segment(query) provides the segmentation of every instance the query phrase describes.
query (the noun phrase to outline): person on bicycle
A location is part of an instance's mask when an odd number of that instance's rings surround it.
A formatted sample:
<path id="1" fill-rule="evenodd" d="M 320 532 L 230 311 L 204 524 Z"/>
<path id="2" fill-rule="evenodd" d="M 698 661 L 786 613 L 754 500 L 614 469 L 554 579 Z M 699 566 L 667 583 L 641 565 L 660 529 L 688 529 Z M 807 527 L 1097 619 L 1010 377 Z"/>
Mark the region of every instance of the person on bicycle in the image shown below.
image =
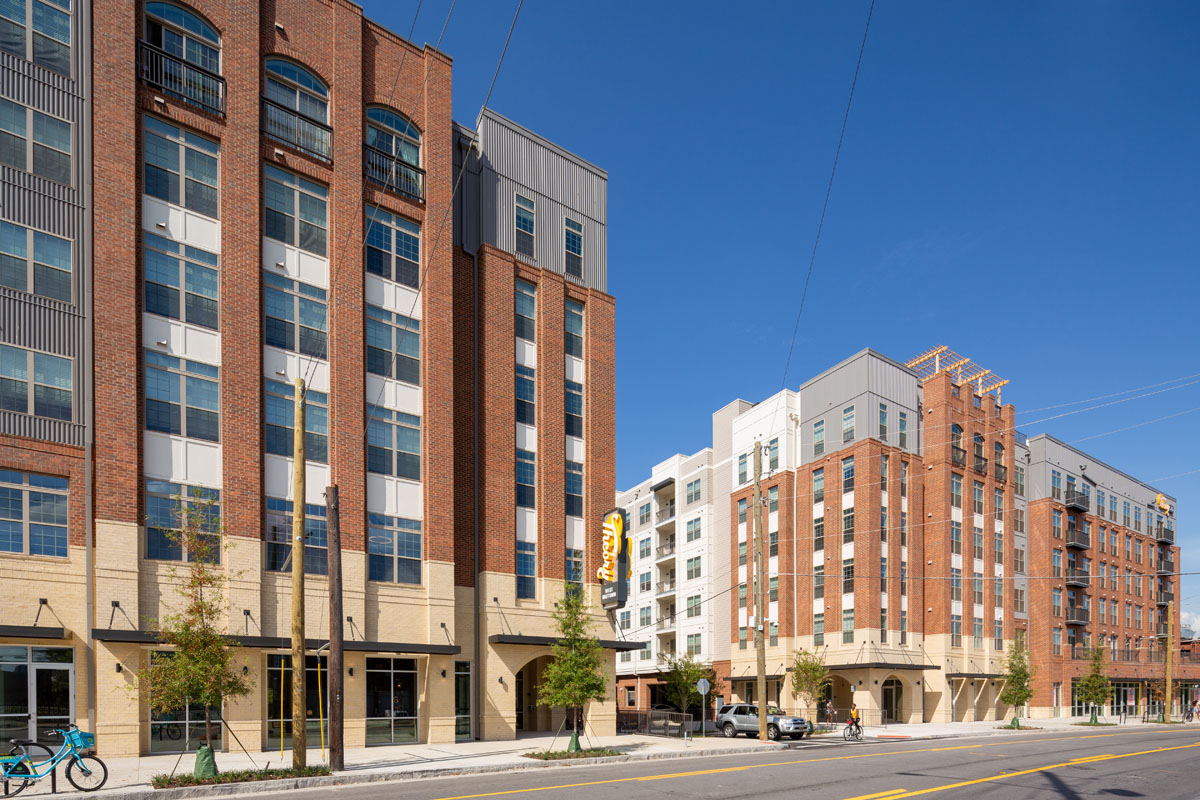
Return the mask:
<path id="1" fill-rule="evenodd" d="M 857 707 L 853 702 L 850 709 L 850 714 L 848 724 L 861 731 L 860 713 Z"/>

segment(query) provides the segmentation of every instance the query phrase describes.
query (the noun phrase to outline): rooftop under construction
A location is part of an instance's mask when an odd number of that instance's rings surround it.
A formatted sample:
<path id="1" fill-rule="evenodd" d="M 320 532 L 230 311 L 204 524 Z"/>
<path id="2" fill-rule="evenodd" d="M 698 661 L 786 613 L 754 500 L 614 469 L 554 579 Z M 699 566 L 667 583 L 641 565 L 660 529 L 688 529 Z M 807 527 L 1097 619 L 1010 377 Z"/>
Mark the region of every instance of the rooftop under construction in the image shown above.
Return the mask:
<path id="1" fill-rule="evenodd" d="M 995 390 L 997 404 L 1001 403 L 1001 388 L 1009 383 L 1009 379 L 1001 379 L 989 369 L 985 369 L 971 360 L 951 350 L 945 345 L 940 345 L 907 362 L 906 366 L 916 371 L 922 380 L 927 380 L 940 372 L 948 372 L 956 385 L 973 384 L 975 393 L 981 396 Z"/>

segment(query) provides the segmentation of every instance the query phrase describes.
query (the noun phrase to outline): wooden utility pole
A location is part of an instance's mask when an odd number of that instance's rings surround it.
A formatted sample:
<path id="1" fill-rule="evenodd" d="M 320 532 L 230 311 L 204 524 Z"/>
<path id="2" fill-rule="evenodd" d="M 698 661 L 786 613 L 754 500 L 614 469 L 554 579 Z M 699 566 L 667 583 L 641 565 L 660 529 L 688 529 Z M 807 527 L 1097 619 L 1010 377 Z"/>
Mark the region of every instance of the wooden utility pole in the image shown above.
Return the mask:
<path id="1" fill-rule="evenodd" d="M 306 766 L 307 736 L 305 669 L 305 546 L 306 454 L 305 431 L 305 383 L 303 378 L 296 378 L 294 386 L 293 507 L 292 574 L 292 736 L 293 766 L 299 769 Z"/>
<path id="2" fill-rule="evenodd" d="M 337 771 L 344 770 L 344 702 L 343 653 L 344 645 L 342 603 L 342 579 L 340 533 L 340 516 L 338 486 L 333 484 L 326 489 L 328 524 L 328 571 L 330 630 L 329 649 L 329 739 L 330 769 Z"/>
<path id="3" fill-rule="evenodd" d="M 1173 691 L 1172 674 L 1173 670 L 1174 628 L 1174 604 L 1173 600 L 1168 603 L 1168 616 L 1165 661 L 1165 679 L 1164 696 L 1165 708 L 1164 713 L 1165 717 L 1164 721 L 1169 722 L 1172 709 Z"/>
<path id="4" fill-rule="evenodd" d="M 757 656 L 757 672 L 756 691 L 758 695 L 759 723 L 759 741 L 767 741 L 767 734 L 766 645 L 765 635 L 767 630 L 766 614 L 767 610 L 767 593 L 765 589 L 767 583 L 766 552 L 763 541 L 766 535 L 762 515 L 763 506 L 761 485 L 762 465 L 762 443 L 756 440 L 754 450 L 754 483 L 753 507 L 755 559 L 755 573 L 753 586 L 755 591 L 755 641 Z"/>

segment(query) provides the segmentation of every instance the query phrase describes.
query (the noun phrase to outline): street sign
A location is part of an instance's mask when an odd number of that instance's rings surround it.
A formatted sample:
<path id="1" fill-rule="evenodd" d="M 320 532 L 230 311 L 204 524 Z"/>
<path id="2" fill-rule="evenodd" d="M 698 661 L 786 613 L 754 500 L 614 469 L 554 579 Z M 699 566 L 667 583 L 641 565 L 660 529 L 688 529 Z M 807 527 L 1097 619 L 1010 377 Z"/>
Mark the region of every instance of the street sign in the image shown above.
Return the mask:
<path id="1" fill-rule="evenodd" d="M 707 695 L 711 687 L 710 682 L 705 678 L 701 678 L 697 681 L 696 688 L 699 693 L 703 695 Z"/>
<path id="2" fill-rule="evenodd" d="M 700 724 L 701 732 L 701 736 L 706 736 L 706 719 L 708 707 L 707 696 L 711 687 L 709 680 L 707 678 L 701 677 L 694 686 L 703 697 L 701 719 Z"/>

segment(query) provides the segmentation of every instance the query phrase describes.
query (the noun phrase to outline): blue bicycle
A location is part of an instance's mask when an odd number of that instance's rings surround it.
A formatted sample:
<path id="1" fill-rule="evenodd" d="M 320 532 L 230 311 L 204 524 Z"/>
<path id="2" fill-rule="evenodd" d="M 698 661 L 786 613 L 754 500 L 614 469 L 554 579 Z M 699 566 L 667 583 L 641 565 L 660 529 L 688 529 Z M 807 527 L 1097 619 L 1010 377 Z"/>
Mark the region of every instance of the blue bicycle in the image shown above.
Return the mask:
<path id="1" fill-rule="evenodd" d="M 59 763 L 67 761 L 65 772 L 68 781 L 78 790 L 87 792 L 99 790 L 105 783 L 108 775 L 106 764 L 90 752 L 95 748 L 95 735 L 80 731 L 74 724 L 67 729 L 48 732 L 48 736 L 61 736 L 64 744 L 46 761 L 34 762 L 25 747 L 29 742 L 12 740 L 13 748 L 7 756 L 0 755 L 0 797 L 6 798 L 16 796 L 31 783 L 35 783 L 53 774 Z"/>

